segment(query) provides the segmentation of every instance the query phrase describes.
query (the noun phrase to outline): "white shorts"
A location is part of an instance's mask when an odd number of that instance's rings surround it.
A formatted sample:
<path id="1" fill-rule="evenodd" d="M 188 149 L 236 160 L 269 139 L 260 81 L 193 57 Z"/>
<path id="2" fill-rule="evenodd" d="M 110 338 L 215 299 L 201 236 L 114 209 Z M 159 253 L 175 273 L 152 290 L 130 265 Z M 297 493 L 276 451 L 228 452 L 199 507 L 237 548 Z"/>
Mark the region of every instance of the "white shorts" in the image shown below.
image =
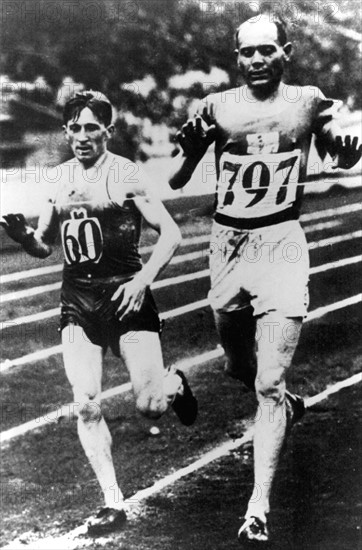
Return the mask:
<path id="1" fill-rule="evenodd" d="M 271 311 L 279 312 L 286 317 L 306 317 L 308 304 L 309 256 L 305 235 L 298 221 L 293 220 L 266 227 L 250 230 L 237 230 L 214 222 L 210 244 L 211 289 L 209 293 L 209 301 L 214 310 L 228 312 L 243 309 L 252 305 L 255 317 Z"/>

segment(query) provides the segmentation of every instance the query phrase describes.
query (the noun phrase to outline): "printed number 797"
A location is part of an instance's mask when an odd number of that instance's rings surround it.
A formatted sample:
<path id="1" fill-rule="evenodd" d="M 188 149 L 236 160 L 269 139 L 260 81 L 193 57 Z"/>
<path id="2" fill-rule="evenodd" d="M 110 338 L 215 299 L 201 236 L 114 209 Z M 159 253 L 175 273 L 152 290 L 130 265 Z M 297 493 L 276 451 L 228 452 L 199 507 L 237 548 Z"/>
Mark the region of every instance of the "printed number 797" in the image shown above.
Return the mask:
<path id="1" fill-rule="evenodd" d="M 242 185 L 246 193 L 255 195 L 251 201 L 246 207 L 252 207 L 263 199 L 267 193 L 270 183 L 270 173 L 269 168 L 263 161 L 257 161 L 248 166 L 245 171 L 242 178 Z M 282 204 L 286 197 L 287 188 L 292 170 L 299 156 L 295 156 L 280 162 L 275 172 L 289 168 L 287 173 L 276 196 L 276 204 Z M 223 206 L 231 205 L 235 197 L 233 187 L 242 164 L 225 161 L 223 165 L 223 169 L 234 173 L 229 181 L 229 185 L 224 198 Z M 259 186 L 253 189 L 254 170 L 259 166 Z"/>

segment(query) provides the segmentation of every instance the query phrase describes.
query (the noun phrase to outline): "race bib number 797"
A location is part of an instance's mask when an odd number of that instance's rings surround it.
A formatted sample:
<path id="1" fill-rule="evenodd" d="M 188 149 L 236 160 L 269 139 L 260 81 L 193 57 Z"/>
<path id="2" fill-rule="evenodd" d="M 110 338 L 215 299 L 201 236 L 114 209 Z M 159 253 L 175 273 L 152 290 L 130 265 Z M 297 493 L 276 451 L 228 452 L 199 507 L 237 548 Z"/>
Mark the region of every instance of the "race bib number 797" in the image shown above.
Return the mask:
<path id="1" fill-rule="evenodd" d="M 298 186 L 301 150 L 296 150 L 284 153 L 277 153 L 245 155 L 235 155 L 225 152 L 220 159 L 220 176 L 217 187 L 217 211 L 232 217 L 243 218 L 252 218 L 269 215 L 282 211 L 292 205 L 295 200 Z"/>

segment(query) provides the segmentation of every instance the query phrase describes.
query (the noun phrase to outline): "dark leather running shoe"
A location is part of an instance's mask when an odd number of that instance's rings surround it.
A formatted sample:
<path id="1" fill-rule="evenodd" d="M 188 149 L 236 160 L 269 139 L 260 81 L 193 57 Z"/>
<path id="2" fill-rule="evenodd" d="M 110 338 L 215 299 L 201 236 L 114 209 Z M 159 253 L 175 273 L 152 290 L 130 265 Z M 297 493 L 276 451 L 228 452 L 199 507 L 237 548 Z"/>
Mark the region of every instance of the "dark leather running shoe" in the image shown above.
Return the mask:
<path id="1" fill-rule="evenodd" d="M 196 399 L 193 394 L 185 376 L 183 372 L 179 370 L 176 370 L 176 374 L 181 378 L 183 387 L 183 394 L 177 393 L 174 400 L 171 405 L 173 409 L 179 418 L 182 424 L 188 426 L 192 425 L 195 421 L 197 417 L 198 411 L 198 404 Z"/>
<path id="2" fill-rule="evenodd" d="M 253 516 L 246 519 L 242 526 L 240 528 L 238 532 L 238 538 L 240 541 L 255 542 L 267 542 L 269 539 L 269 535 L 266 523 L 260 518 Z"/>
<path id="3" fill-rule="evenodd" d="M 118 530 L 123 528 L 127 520 L 127 516 L 124 510 L 119 510 L 112 508 L 106 507 L 102 507 L 97 513 L 97 514 L 89 518 L 86 523 L 88 532 L 89 535 L 96 536 L 100 536 L 104 534 Z"/>
<path id="4" fill-rule="evenodd" d="M 291 428 L 295 424 L 304 416 L 305 412 L 305 405 L 304 401 L 302 397 L 296 394 L 294 394 L 286 390 L 285 394 L 286 398 L 287 416 L 288 423 Z"/>

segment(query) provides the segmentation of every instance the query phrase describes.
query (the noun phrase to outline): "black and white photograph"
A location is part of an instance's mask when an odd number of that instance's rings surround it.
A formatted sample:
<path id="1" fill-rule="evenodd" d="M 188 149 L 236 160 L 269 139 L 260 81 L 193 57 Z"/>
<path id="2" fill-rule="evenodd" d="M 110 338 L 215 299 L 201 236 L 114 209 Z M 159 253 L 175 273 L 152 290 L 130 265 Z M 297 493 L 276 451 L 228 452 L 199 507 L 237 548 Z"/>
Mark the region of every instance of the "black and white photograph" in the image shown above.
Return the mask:
<path id="1" fill-rule="evenodd" d="M 0 255 L 1 261 L 0 458 L 0 550 L 247 550 L 360 550 L 362 546 L 362 227 L 362 6 L 355 0 L 294 0 L 290 2 L 234 0 L 0 0 Z"/>

